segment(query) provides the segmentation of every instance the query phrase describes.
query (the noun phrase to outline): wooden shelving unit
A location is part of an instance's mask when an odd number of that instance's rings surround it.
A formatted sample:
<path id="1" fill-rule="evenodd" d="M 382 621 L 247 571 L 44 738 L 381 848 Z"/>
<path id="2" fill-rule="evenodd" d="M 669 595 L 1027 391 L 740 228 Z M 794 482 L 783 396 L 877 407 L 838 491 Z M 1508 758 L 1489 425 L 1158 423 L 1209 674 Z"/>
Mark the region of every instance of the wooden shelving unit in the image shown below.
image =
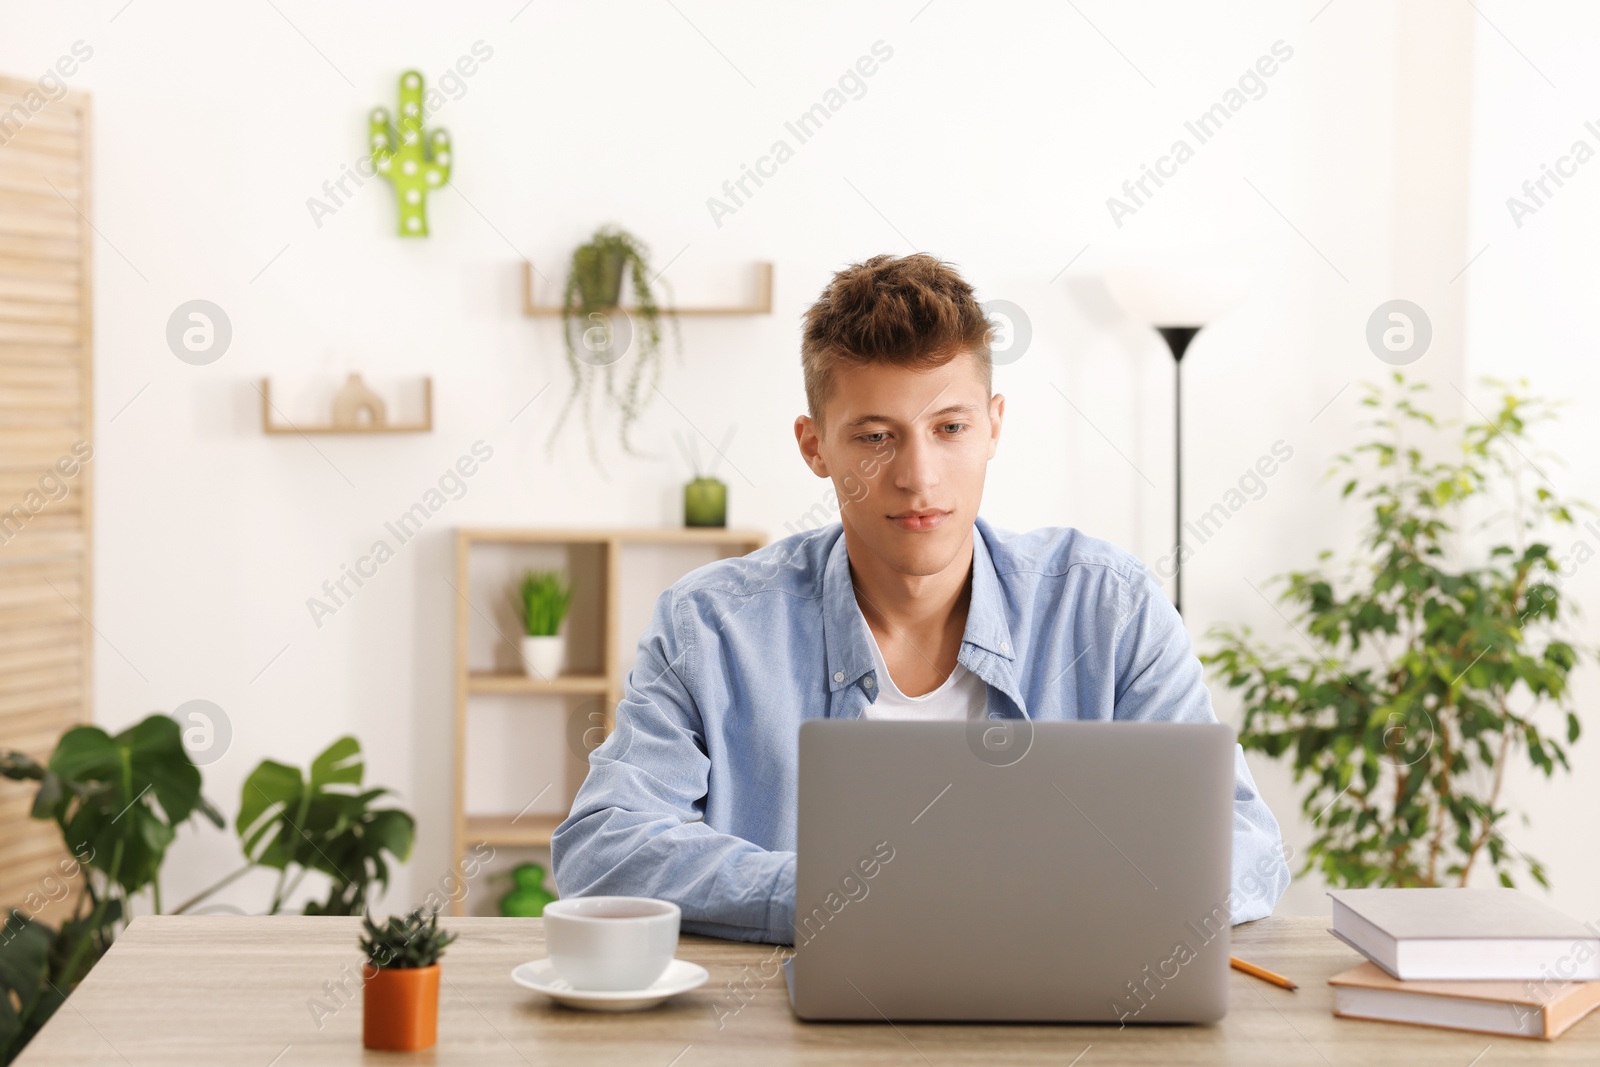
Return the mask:
<path id="1" fill-rule="evenodd" d="M 653 601 L 677 577 L 713 559 L 742 555 L 766 544 L 766 534 L 752 530 L 665 528 L 575 529 L 511 529 L 457 528 L 455 550 L 455 743 L 452 852 L 457 871 L 480 842 L 499 848 L 547 848 L 587 771 L 587 753 L 612 729 L 637 633 L 625 633 L 620 623 L 626 597 L 634 609 Z M 519 667 L 518 631 L 505 591 L 511 578 L 524 567 L 566 570 L 575 594 L 566 624 L 569 672 L 549 681 L 530 677 Z M 557 746 L 563 774 L 518 781 L 512 801 L 477 809 L 470 795 L 475 775 L 499 782 L 515 777 L 516 745 L 489 742 L 488 759 L 474 760 L 473 710 L 487 703 L 513 706 L 497 723 L 513 730 L 524 745 L 532 732 L 542 730 L 549 745 Z M 631 548 L 648 554 L 646 574 L 628 577 L 624 561 Z M 453 914 L 464 914 L 466 901 L 481 894 L 471 891 L 452 902 Z M 561 708 L 559 719 L 545 713 L 553 706 Z"/>
<path id="2" fill-rule="evenodd" d="M 581 694 L 607 694 L 610 689 L 610 679 L 602 675 L 577 675 L 563 676 L 553 680 L 546 680 L 496 672 L 477 672 L 469 675 L 468 688 L 471 693 L 517 693 L 558 695 Z"/>
<path id="3" fill-rule="evenodd" d="M 472 842 L 485 841 L 493 845 L 512 846 L 548 846 L 554 830 L 565 816 L 540 813 L 519 816 L 468 816 L 466 822 L 468 839 Z"/>
<path id="4" fill-rule="evenodd" d="M 748 305 L 710 306 L 703 307 L 687 306 L 662 307 L 660 311 L 681 316 L 730 316 L 772 314 L 773 264 L 763 261 L 754 265 L 756 280 L 756 298 Z M 534 281 L 534 267 L 531 261 L 523 260 L 523 314 L 530 316 L 561 316 L 563 309 L 559 304 L 540 304 L 535 300 Z M 637 309 L 629 307 L 621 310 L 632 312 Z"/>

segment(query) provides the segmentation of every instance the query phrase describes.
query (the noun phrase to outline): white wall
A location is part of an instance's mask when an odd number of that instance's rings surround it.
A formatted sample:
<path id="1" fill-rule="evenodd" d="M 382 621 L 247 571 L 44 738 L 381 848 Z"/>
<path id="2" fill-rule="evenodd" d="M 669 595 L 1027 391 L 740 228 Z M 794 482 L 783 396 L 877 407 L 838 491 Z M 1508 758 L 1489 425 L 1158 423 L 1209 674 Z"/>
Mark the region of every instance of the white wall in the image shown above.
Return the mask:
<path id="1" fill-rule="evenodd" d="M 671 435 L 688 424 L 716 440 L 732 424 L 731 521 L 780 535 L 824 494 L 794 454 L 789 424 L 801 406 L 796 321 L 835 268 L 879 252 L 931 251 L 959 264 L 984 298 L 1014 301 L 1032 318 L 1032 348 L 996 374 L 1009 411 L 984 510 L 1006 528 L 1071 523 L 1155 560 L 1171 548 L 1171 364 L 1158 339 L 1112 312 L 1094 277 L 1107 267 L 1159 260 L 1253 265 L 1259 282 L 1238 314 L 1201 335 L 1185 364 L 1186 511 L 1199 514 L 1280 438 L 1295 450 L 1264 495 L 1200 550 L 1185 574 L 1191 632 L 1231 619 L 1294 639 L 1251 587 L 1347 539 L 1354 523 L 1321 475 L 1356 423 L 1355 382 L 1384 371 L 1360 339 L 1368 313 L 1395 293 L 1405 160 L 1395 153 L 1400 33 L 1387 3 L 1189 5 L 884 3 L 772 6 L 352 3 L 244 5 L 112 1 L 75 8 L 4 2 L 0 71 L 31 77 L 82 38 L 95 50 L 72 84 L 95 95 L 97 336 L 97 712 L 108 728 L 200 696 L 223 706 L 235 726 L 231 751 L 207 770 L 207 792 L 231 814 L 242 776 L 266 755 L 302 763 L 343 731 L 363 740 L 372 780 L 394 787 L 420 819 L 419 850 L 391 904 L 423 894 L 447 867 L 451 688 L 449 528 L 459 524 L 673 524 L 684 467 Z M 750 260 L 777 264 L 773 316 L 684 323 L 684 360 L 670 354 L 664 389 L 638 434 L 661 458 L 631 461 L 606 448 L 609 481 L 598 476 L 574 439 L 551 461 L 542 443 L 567 381 L 556 325 L 519 315 L 520 256 L 557 281 L 570 248 L 611 219 L 646 237 L 685 302 L 737 298 Z M 374 181 L 316 226 L 306 203 L 361 154 L 368 108 L 393 101 L 398 72 L 413 65 L 433 79 L 481 40 L 494 54 L 434 118 L 456 141 L 453 188 L 432 197 L 428 241 L 396 239 L 392 191 Z M 1559 262 L 1585 270 L 1575 228 L 1539 217 L 1539 233 L 1472 269 L 1472 294 L 1499 289 L 1499 310 L 1473 322 L 1474 366 L 1570 348 L 1568 327 L 1587 337 L 1579 287 L 1547 271 L 1534 242 L 1572 242 Z M 436 383 L 435 433 L 389 439 L 263 437 L 251 382 L 269 374 L 296 418 L 349 368 L 383 389 L 429 373 Z M 419 537 L 320 629 L 305 603 L 480 438 L 495 455 Z M 1147 204 L 1117 227 L 1105 205 L 1281 39 L 1294 56 Z M 758 193 L 718 227 L 705 204 L 881 40 L 894 55 Z M 1569 910 L 1592 914 L 1595 857 L 1564 837 L 1578 785 L 1517 784 Z M 235 326 L 231 350 L 209 367 L 179 363 L 162 340 L 169 313 L 197 296 L 220 303 Z M 237 853 L 230 836 L 186 830 L 167 869 L 169 902 L 230 869 Z M 1499 50 L 1478 71 L 1477 104 L 1513 90 L 1549 112 L 1556 97 Z M 1551 15 L 1520 31 L 1569 57 L 1557 65 L 1581 100 L 1579 42 Z M 1292 843 L 1306 840 L 1286 772 L 1256 760 L 1257 774 Z M 1509 104 L 1484 133 L 1545 150 Z M 1294 886 L 1282 911 L 1322 910 L 1319 889 Z M 1565 454 L 1582 456 L 1583 420 L 1572 420 Z M 239 885 L 232 899 L 259 908 L 261 885 Z M 1503 222 L 1478 194 L 1474 227 Z M 1548 365 L 1551 385 L 1594 372 Z M 1480 140 L 1477 167 L 1510 165 Z M 1576 190 L 1555 211 L 1584 209 Z"/>
<path id="2" fill-rule="evenodd" d="M 1464 276 L 1469 296 L 1466 334 L 1468 369 L 1475 382 L 1484 374 L 1513 381 L 1524 377 L 1537 394 L 1565 402 L 1564 414 L 1518 468 L 1528 487 L 1547 486 L 1568 497 L 1600 504 L 1600 471 L 1591 460 L 1597 444 L 1596 399 L 1600 368 L 1592 357 L 1600 338 L 1592 312 L 1600 271 L 1591 237 L 1600 223 L 1600 162 L 1590 159 L 1559 187 L 1547 181 L 1543 207 L 1517 221 L 1506 201 L 1513 196 L 1527 202 L 1522 183 L 1539 179 L 1583 140 L 1591 152 L 1600 152 L 1600 135 L 1584 125 L 1599 118 L 1600 71 L 1594 68 L 1592 44 L 1600 33 L 1600 12 L 1584 4 L 1535 13 L 1507 5 L 1490 13 L 1503 36 L 1480 32 L 1472 105 L 1474 110 L 1470 249 L 1480 256 Z M 1556 905 L 1586 921 L 1600 921 L 1600 860 L 1593 814 L 1600 809 L 1600 757 L 1595 740 L 1596 675 L 1591 660 L 1575 676 L 1574 701 L 1586 730 L 1572 754 L 1572 773 L 1549 780 L 1529 770 L 1507 777 L 1505 801 L 1529 815 L 1529 826 L 1514 825 L 1514 841 L 1527 853 L 1548 863 Z M 1560 589 L 1585 615 L 1573 621 L 1575 632 L 1590 646 L 1596 645 L 1596 604 L 1600 602 L 1600 569 L 1590 557 L 1600 552 L 1600 528 L 1591 509 L 1580 526 L 1552 540 L 1557 554 L 1571 557 Z M 1493 393 L 1481 388 L 1473 394 L 1484 407 Z M 1546 716 L 1541 725 L 1559 733 L 1560 723 Z"/>

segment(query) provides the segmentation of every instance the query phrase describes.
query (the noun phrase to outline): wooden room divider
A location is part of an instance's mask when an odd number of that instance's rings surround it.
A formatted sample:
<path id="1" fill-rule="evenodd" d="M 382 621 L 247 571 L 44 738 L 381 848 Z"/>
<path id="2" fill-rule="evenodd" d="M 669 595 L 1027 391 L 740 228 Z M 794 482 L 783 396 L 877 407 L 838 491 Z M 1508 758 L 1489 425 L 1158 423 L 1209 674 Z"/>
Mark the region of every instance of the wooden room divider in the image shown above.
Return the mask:
<path id="1" fill-rule="evenodd" d="M 90 160 L 91 114 L 87 95 L 0 76 L 0 750 L 18 750 L 43 761 L 64 729 L 91 719 L 91 517 L 93 457 Z M 0 780 L 0 905 L 58 923 L 83 879 L 63 876 L 61 864 L 73 869 L 54 822 L 31 820 L 32 784 Z"/>

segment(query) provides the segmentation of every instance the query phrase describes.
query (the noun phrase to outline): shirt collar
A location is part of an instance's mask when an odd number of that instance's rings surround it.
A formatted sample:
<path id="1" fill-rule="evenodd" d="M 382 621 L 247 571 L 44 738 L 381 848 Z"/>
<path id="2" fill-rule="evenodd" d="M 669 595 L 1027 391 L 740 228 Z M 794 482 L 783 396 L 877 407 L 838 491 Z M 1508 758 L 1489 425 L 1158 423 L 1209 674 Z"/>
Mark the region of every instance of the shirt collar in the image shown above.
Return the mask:
<path id="1" fill-rule="evenodd" d="M 842 528 L 828 554 L 823 571 L 823 599 L 826 666 L 830 693 L 855 684 L 874 667 L 871 651 L 873 637 L 857 603 L 850 574 L 845 535 Z M 962 644 L 975 645 L 1005 660 L 1015 660 L 1015 651 L 1006 617 L 1003 592 L 986 540 L 984 519 L 974 523 L 971 596 Z"/>

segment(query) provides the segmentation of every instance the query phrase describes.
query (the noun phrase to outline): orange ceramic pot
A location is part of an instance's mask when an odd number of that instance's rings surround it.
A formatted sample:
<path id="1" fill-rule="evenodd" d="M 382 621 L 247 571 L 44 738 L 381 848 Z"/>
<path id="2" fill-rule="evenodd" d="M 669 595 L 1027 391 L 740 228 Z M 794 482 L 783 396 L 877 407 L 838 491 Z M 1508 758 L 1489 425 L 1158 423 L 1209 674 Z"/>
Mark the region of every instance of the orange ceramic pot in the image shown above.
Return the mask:
<path id="1" fill-rule="evenodd" d="M 436 1044 L 440 964 L 418 968 L 375 968 L 368 964 L 363 967 L 363 1045 L 370 1049 L 408 1051 L 431 1047 Z"/>

